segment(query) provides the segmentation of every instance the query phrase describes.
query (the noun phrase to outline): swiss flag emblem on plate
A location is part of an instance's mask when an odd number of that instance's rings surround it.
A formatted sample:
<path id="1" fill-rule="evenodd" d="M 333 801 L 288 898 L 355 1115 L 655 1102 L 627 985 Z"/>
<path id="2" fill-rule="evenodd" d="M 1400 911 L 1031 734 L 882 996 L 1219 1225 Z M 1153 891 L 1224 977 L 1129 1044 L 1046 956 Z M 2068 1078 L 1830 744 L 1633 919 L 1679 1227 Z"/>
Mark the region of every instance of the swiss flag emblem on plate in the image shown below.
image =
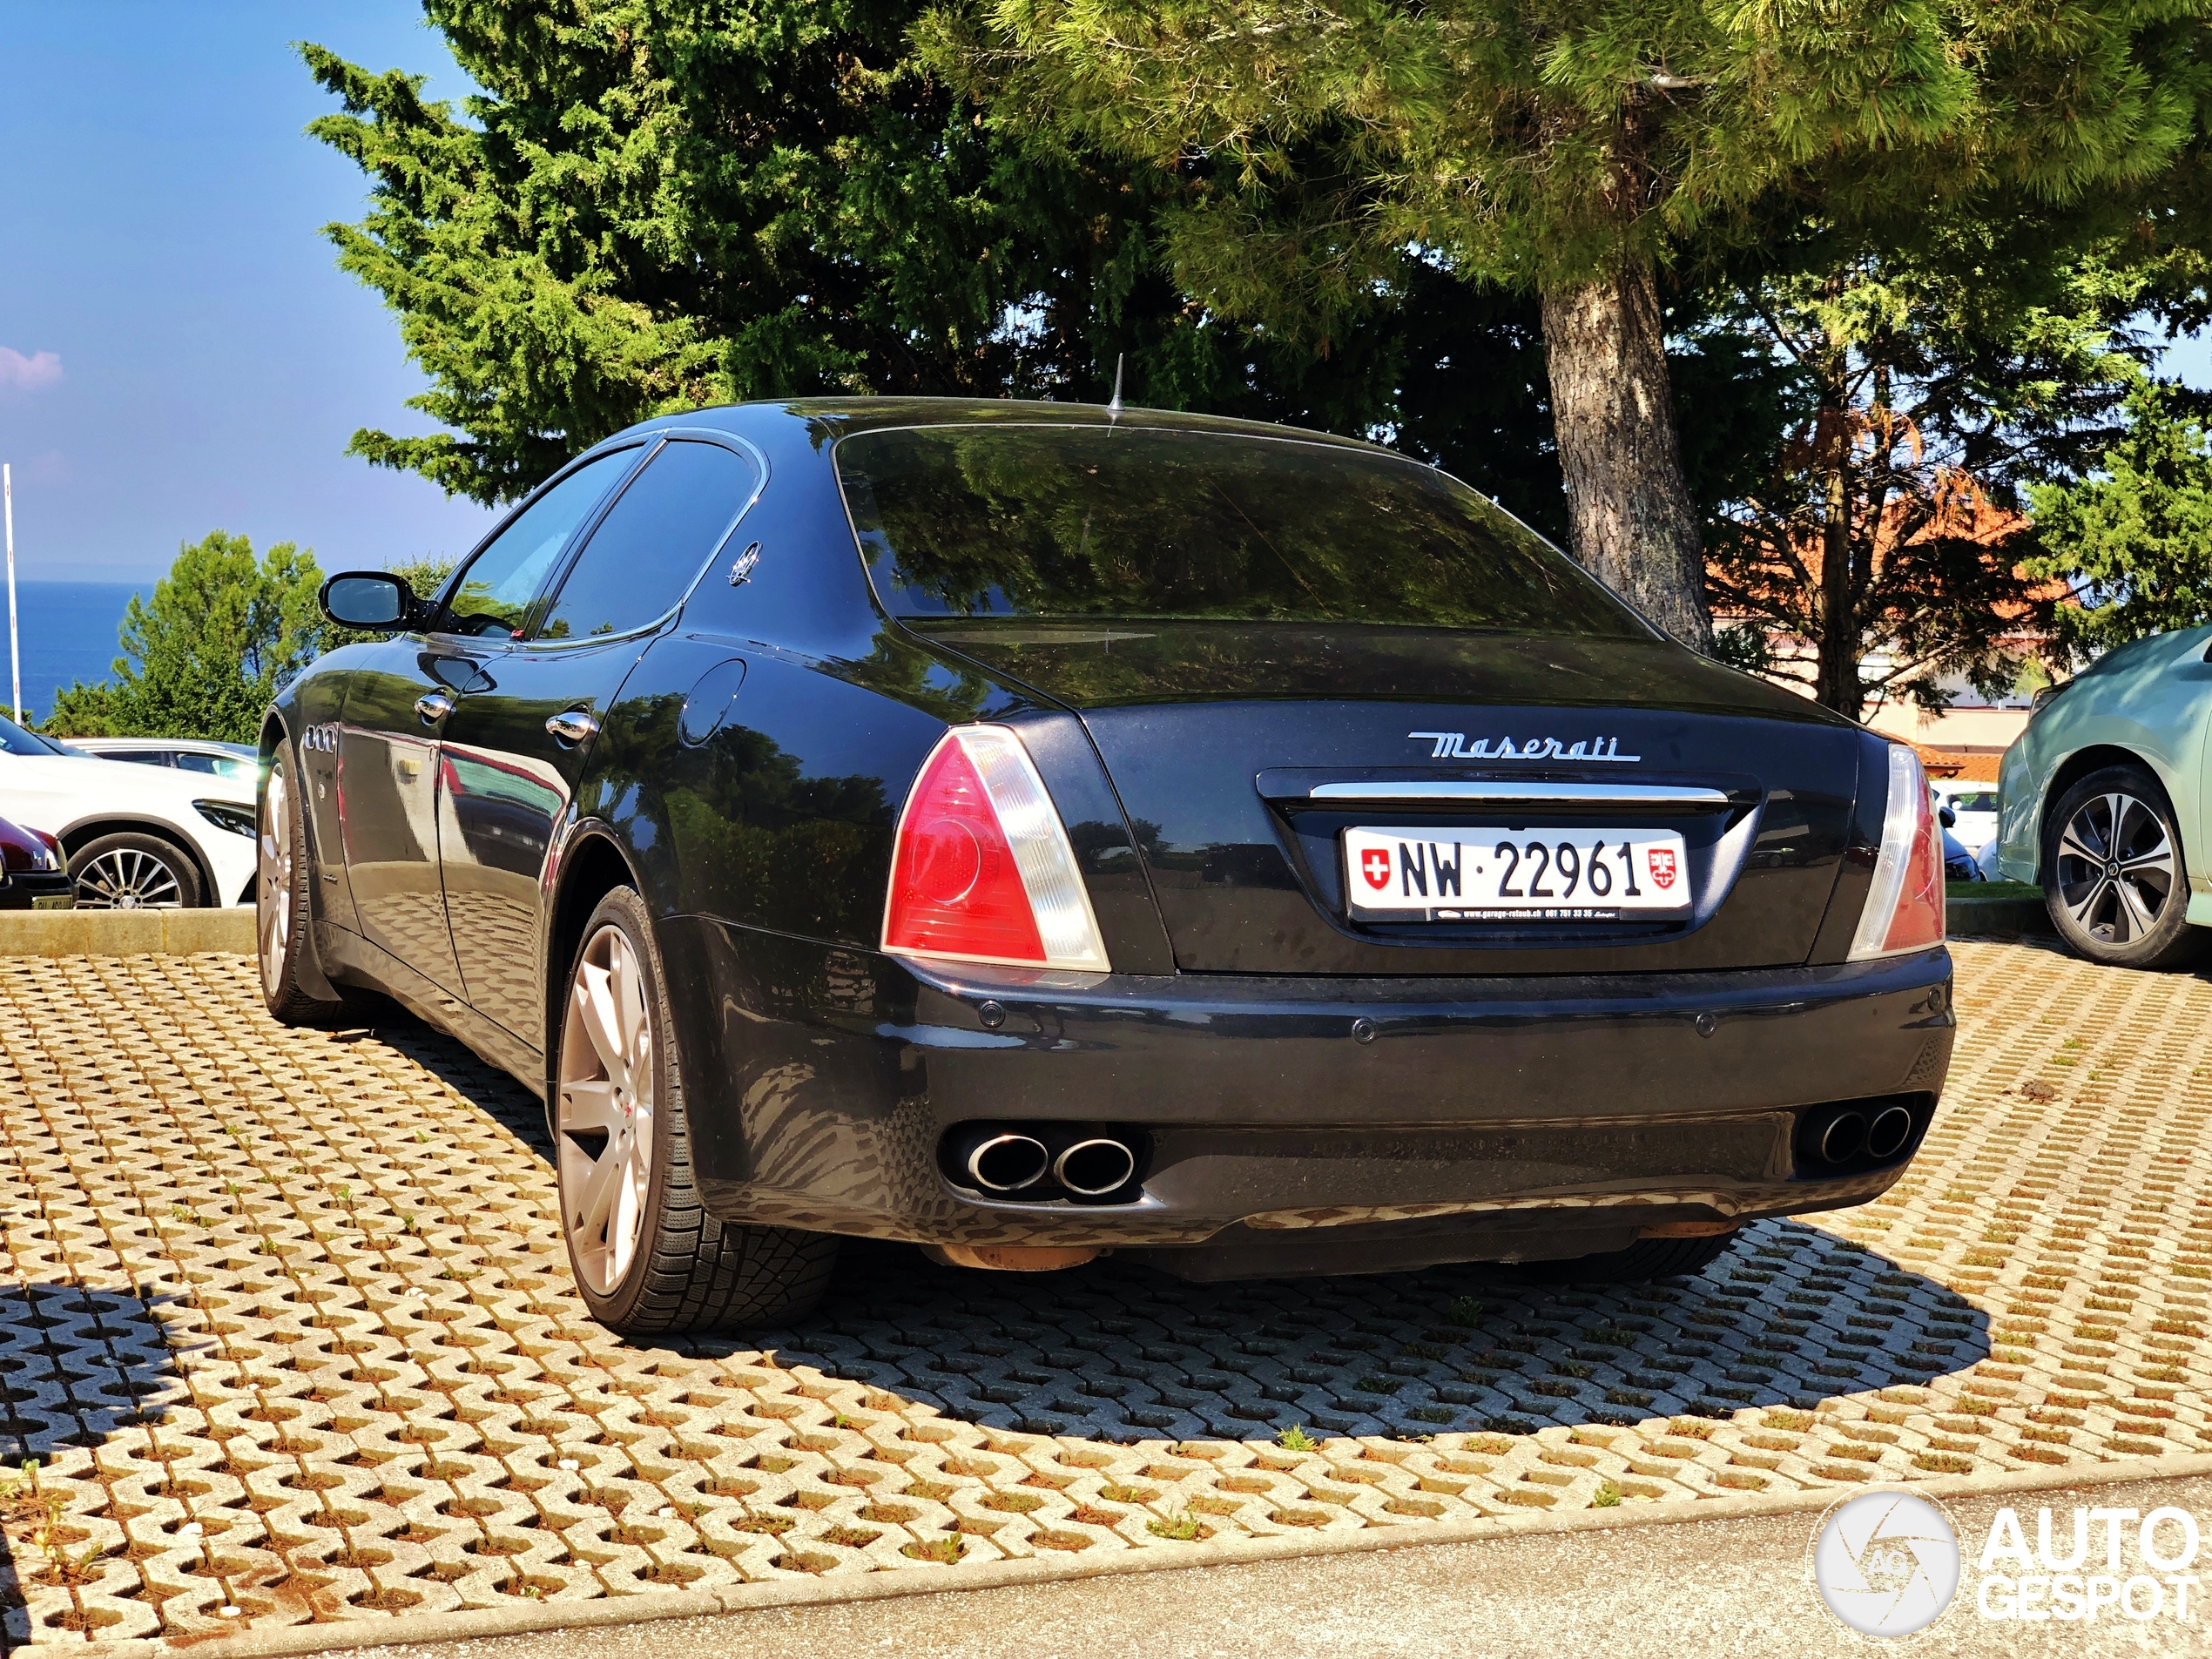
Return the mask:
<path id="1" fill-rule="evenodd" d="M 1379 890 L 1387 887 L 1391 873 L 1391 862 L 1387 850 L 1371 846 L 1363 853 L 1361 861 L 1362 873 L 1371 887 Z"/>
<path id="2" fill-rule="evenodd" d="M 1647 849 L 1649 875 L 1654 885 L 1663 891 L 1671 888 L 1676 878 L 1676 859 L 1675 852 L 1670 848 L 1651 847 Z"/>

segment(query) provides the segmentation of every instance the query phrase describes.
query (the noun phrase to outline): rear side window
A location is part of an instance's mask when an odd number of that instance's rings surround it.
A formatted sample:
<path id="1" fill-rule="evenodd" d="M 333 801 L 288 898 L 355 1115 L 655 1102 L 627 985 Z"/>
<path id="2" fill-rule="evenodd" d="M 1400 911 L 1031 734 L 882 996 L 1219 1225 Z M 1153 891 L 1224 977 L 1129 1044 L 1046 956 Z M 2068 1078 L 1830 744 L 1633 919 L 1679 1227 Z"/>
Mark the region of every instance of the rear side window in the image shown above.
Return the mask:
<path id="1" fill-rule="evenodd" d="M 1481 496 L 1433 469 L 1379 452 L 1235 434 L 1123 428 L 933 428 L 856 434 L 836 445 L 836 466 L 880 601 L 894 616 L 1348 622 L 1646 637 L 1649 631 L 1591 577 Z"/>
<path id="2" fill-rule="evenodd" d="M 449 614 L 442 631 L 472 635 L 509 634 L 523 626 L 529 609 L 578 529 L 637 458 L 633 447 L 604 454 L 575 470 L 549 489 L 502 529 L 496 539 L 470 562 L 447 604 Z"/>
<path id="3" fill-rule="evenodd" d="M 553 641 L 627 633 L 656 621 L 685 597 L 704 566 L 720 549 L 758 487 L 759 471 L 749 459 L 717 444 L 679 440 L 666 444 L 609 510 L 566 577 L 536 639 Z"/>

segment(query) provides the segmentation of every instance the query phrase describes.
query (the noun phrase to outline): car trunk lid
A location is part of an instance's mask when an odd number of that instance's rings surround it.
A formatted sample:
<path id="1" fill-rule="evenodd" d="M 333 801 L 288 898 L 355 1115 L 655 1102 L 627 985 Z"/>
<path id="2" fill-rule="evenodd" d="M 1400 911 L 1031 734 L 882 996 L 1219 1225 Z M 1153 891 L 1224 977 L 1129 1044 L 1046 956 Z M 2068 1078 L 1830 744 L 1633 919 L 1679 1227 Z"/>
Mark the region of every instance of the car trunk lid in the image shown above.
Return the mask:
<path id="1" fill-rule="evenodd" d="M 1691 970 L 1802 963 L 1812 950 L 1851 831 L 1861 733 L 1806 700 L 1712 664 L 1667 642 L 1337 624 L 1115 622 L 1107 625 L 964 621 L 920 625 L 918 632 L 1075 708 L 1096 745 L 1138 845 L 1181 971 L 1257 974 L 1466 974 Z M 1553 829 L 1575 846 L 1678 835 L 1685 904 L 1662 916 L 1562 901 L 1556 914 L 1394 920 L 1355 914 L 1344 850 L 1347 830 L 1411 831 L 1411 846 L 1489 843 Z"/>

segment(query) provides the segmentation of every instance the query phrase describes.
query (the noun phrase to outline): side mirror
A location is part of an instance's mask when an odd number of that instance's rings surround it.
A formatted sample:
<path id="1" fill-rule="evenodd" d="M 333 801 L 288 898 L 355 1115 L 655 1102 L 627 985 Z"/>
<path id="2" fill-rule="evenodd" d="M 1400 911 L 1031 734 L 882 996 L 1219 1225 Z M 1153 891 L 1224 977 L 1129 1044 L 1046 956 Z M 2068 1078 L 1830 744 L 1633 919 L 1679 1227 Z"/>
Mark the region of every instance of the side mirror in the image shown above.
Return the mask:
<path id="1" fill-rule="evenodd" d="M 405 581 L 388 572 L 349 572 L 333 576 L 324 583 L 317 599 L 323 614 L 332 622 L 346 628 L 395 631 L 411 625 L 422 609 Z"/>
<path id="2" fill-rule="evenodd" d="M 1942 826 L 1947 829 L 1955 827 L 1957 819 L 1956 809 L 1951 805 L 1947 803 L 1941 806 L 1939 815 Z"/>

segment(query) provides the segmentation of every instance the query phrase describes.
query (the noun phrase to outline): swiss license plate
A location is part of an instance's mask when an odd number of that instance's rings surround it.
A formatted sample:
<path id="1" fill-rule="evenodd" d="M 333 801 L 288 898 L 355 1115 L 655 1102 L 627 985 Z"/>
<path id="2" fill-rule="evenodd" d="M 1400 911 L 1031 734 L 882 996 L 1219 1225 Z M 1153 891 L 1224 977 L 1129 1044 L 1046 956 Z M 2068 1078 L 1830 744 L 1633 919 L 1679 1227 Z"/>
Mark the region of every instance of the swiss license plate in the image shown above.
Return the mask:
<path id="1" fill-rule="evenodd" d="M 1607 921 L 1685 914 L 1691 907 L 1683 837 L 1672 830 L 1601 828 L 1585 825 L 1443 829 L 1358 826 L 1344 831 L 1346 890 L 1353 919 L 1388 921 Z"/>

